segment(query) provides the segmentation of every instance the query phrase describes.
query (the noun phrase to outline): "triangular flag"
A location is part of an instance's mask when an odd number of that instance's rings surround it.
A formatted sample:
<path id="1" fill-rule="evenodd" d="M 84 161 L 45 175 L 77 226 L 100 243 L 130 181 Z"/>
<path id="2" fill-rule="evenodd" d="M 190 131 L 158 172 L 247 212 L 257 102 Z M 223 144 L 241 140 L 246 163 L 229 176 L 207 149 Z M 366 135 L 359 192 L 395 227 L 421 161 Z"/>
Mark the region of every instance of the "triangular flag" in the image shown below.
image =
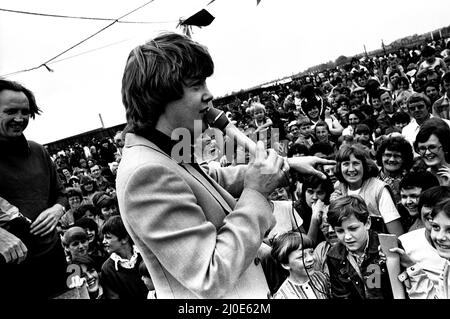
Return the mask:
<path id="1" fill-rule="evenodd" d="M 180 24 L 183 25 L 191 25 L 200 27 L 202 26 L 206 26 L 210 25 L 215 18 L 215 17 L 210 14 L 207 10 L 203 9 L 202 10 L 196 13 L 187 19 L 181 22 Z"/>
<path id="2" fill-rule="evenodd" d="M 257 0 L 257 7 L 261 1 L 262 0 Z M 213 1 L 214 1 L 215 0 L 213 0 Z"/>

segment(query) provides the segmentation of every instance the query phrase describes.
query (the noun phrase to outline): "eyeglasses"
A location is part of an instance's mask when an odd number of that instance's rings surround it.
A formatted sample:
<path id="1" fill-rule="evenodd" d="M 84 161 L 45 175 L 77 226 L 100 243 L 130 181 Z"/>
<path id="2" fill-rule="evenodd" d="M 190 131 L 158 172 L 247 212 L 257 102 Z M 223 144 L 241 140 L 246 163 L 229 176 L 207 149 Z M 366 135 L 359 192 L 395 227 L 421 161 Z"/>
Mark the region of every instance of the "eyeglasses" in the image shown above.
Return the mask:
<path id="1" fill-rule="evenodd" d="M 382 153 L 382 157 L 387 158 L 402 159 L 402 156 L 397 154 L 388 153 L 384 153 L 383 155 Z"/>
<path id="2" fill-rule="evenodd" d="M 417 105 L 409 105 L 408 107 L 410 111 L 420 110 L 425 108 L 425 105 L 421 104 Z"/>
<path id="3" fill-rule="evenodd" d="M 442 148 L 442 145 L 429 145 L 428 147 L 426 146 L 421 146 L 417 147 L 417 150 L 420 155 L 424 155 L 427 151 L 427 149 L 430 153 L 434 153 L 438 152 L 439 149 Z"/>

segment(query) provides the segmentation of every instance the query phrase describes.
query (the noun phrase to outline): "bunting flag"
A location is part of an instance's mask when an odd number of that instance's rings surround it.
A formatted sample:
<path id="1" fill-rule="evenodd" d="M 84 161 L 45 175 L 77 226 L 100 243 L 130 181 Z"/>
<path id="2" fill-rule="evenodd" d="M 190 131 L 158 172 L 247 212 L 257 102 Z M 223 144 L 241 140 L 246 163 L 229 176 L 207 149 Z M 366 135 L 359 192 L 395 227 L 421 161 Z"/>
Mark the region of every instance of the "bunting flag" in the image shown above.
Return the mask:
<path id="1" fill-rule="evenodd" d="M 215 18 L 215 17 L 210 14 L 207 10 L 203 9 L 201 10 L 185 20 L 181 22 L 181 25 L 188 25 L 201 27 L 210 25 Z"/>
<path id="2" fill-rule="evenodd" d="M 261 1 L 262 0 L 257 0 L 257 7 Z"/>
<path id="3" fill-rule="evenodd" d="M 183 30 L 183 32 L 186 36 L 191 37 L 192 33 L 192 26 L 194 26 L 201 27 L 210 25 L 215 18 L 215 17 L 210 14 L 207 10 L 203 9 L 201 10 L 190 17 L 184 20 L 180 19 L 177 27 L 181 27 Z"/>

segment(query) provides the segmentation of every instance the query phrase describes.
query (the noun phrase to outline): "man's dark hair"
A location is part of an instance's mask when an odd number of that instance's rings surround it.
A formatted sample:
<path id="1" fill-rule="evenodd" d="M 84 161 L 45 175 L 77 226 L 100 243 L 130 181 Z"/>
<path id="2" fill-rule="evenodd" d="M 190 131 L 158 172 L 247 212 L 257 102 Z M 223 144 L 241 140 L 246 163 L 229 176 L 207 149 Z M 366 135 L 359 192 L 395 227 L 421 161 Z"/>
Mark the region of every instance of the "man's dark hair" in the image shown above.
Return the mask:
<path id="1" fill-rule="evenodd" d="M 409 114 L 403 111 L 401 111 L 394 113 L 394 115 L 392 117 L 392 123 L 396 124 L 397 123 L 406 123 L 406 124 L 410 123 L 410 121 L 411 119 Z"/>
<path id="2" fill-rule="evenodd" d="M 6 80 L 4 79 L 0 79 L 0 92 L 4 91 L 5 90 L 9 90 L 19 92 L 23 92 L 27 98 L 29 103 L 30 116 L 33 120 L 35 117 L 35 115 L 39 115 L 41 113 L 41 109 L 37 106 L 35 98 L 33 93 L 18 82 Z"/>
<path id="3" fill-rule="evenodd" d="M 126 110 L 127 126 L 124 131 L 139 133 L 154 127 L 168 102 L 180 99 L 183 95 L 183 86 L 190 86 L 189 82 L 204 79 L 212 75 L 214 68 L 212 58 L 205 47 L 185 36 L 175 33 L 164 33 L 149 41 L 133 49 L 128 56 L 122 80 L 122 101 Z"/>
<path id="4" fill-rule="evenodd" d="M 75 222 L 83 217 L 87 211 L 91 212 L 92 214 L 96 216 L 98 215 L 98 211 L 93 205 L 89 204 L 82 204 L 74 210 L 73 214 L 74 220 Z"/>
<path id="5" fill-rule="evenodd" d="M 129 238 L 131 243 L 131 238 L 128 233 L 125 227 L 121 218 L 121 216 L 115 215 L 116 216 L 112 216 L 108 219 L 104 223 L 101 228 L 101 235 L 110 234 L 117 236 L 119 240 Z"/>
<path id="6" fill-rule="evenodd" d="M 431 173 L 427 171 L 418 171 L 416 172 L 410 172 L 400 181 L 399 186 L 399 190 L 415 188 L 416 187 L 421 188 L 422 192 L 435 186 L 439 186 L 439 182 L 437 178 Z"/>
<path id="7" fill-rule="evenodd" d="M 332 155 L 334 152 L 334 150 L 331 144 L 326 142 L 316 142 L 310 147 L 309 152 L 309 154 L 313 155 L 317 153 L 321 153 L 325 155 Z"/>

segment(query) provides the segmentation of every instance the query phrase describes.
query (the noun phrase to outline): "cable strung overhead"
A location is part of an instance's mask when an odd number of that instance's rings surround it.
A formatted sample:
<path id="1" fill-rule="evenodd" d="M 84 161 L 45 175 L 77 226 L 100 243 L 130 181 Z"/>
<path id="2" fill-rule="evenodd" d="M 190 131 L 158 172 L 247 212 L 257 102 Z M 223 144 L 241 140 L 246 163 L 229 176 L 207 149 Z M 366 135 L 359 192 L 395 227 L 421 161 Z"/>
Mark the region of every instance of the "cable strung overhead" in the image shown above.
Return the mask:
<path id="1" fill-rule="evenodd" d="M 0 11 L 21 14 L 33 15 L 37 16 L 50 17 L 56 18 L 79 19 L 85 20 L 106 21 L 114 21 L 118 19 L 110 18 L 89 17 L 77 16 L 61 15 L 42 13 L 33 12 L 25 11 L 15 10 L 0 8 Z M 173 21 L 117 21 L 117 23 L 121 23 L 144 24 L 151 24 L 166 23 L 175 22 Z"/>
<path id="2" fill-rule="evenodd" d="M 64 54 L 85 42 L 100 33 L 107 29 L 116 23 L 120 20 L 153 2 L 155 0 L 151 0 L 146 3 L 127 13 L 116 19 L 109 24 L 93 34 L 84 39 L 67 49 L 53 57 L 49 59 L 43 63 L 35 67 L 14 72 L 2 75 L 0 77 L 5 77 L 21 73 L 27 72 L 44 67 L 50 72 L 54 71 L 53 70 L 49 68 L 47 64 Z"/>

